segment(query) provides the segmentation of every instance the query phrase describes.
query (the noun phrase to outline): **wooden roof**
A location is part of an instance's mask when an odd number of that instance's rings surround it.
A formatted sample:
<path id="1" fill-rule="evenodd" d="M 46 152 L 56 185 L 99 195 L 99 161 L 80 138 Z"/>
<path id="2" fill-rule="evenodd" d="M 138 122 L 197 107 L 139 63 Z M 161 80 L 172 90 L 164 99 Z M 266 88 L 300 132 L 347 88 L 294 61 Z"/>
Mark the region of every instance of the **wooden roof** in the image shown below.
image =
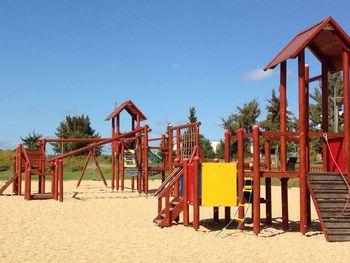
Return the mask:
<path id="1" fill-rule="evenodd" d="M 119 114 L 125 109 L 130 115 L 136 119 L 136 116 L 139 115 L 140 117 L 140 121 L 143 121 L 147 119 L 147 118 L 134 103 L 130 100 L 128 100 L 117 107 L 105 120 L 106 121 L 110 120 L 115 117 Z"/>
<path id="2" fill-rule="evenodd" d="M 265 66 L 264 70 L 271 69 L 277 66 L 278 64 L 291 58 L 296 58 L 303 49 L 307 47 L 320 61 L 328 61 L 329 71 L 338 71 L 342 69 L 342 50 L 350 48 L 350 38 L 342 28 L 337 23 L 331 16 L 320 22 L 300 33 L 291 41 L 286 45 L 278 55 Z"/>

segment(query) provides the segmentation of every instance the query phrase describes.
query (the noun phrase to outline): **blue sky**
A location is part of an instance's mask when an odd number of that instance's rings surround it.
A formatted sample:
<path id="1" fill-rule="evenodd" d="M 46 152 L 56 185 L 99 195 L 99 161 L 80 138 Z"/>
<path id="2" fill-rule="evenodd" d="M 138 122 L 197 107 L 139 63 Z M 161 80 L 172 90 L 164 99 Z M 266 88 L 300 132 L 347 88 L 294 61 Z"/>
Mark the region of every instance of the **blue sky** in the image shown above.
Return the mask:
<path id="1" fill-rule="evenodd" d="M 258 70 L 264 67 L 295 34 L 331 15 L 349 34 L 350 30 L 350 1 L 253 1 L 188 1 L 29 1 L 1 0 L 0 5 L 0 148 L 13 147 L 24 136 L 34 130 L 48 137 L 52 137 L 58 124 L 66 115 L 88 114 L 94 127 L 104 137 L 110 136 L 110 124 L 103 120 L 113 109 L 115 104 L 132 99 L 146 115 L 154 136 L 164 132 L 167 122 L 177 124 L 187 121 L 188 109 L 191 105 L 196 107 L 203 134 L 213 140 L 221 139 L 224 131 L 219 125 L 221 117 L 226 117 L 239 106 L 253 98 L 259 101 L 264 116 L 266 99 L 271 96 L 271 90 L 279 87 L 278 69 L 264 75 Z M 289 62 L 288 88 L 289 108 L 297 113 L 296 63 Z M 311 75 L 319 74 L 320 67 L 309 54 L 307 58 L 311 68 Z"/>

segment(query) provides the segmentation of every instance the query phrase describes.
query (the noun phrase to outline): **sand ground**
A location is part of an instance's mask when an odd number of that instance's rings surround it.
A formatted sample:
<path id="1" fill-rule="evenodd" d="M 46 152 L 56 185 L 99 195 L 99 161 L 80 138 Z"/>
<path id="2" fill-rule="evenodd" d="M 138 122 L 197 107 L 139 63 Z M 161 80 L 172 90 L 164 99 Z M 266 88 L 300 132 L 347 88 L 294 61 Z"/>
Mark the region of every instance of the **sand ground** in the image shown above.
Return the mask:
<path id="1" fill-rule="evenodd" d="M 201 218 L 203 224 L 197 232 L 180 224 L 169 228 L 161 229 L 151 222 L 156 215 L 157 199 L 151 196 L 147 198 L 127 189 L 123 193 L 104 188 L 101 182 L 91 181 L 83 181 L 80 188 L 76 190 L 74 181 L 64 181 L 65 199 L 63 204 L 52 200 L 34 201 L 25 201 L 21 196 L 0 196 L 0 262 L 318 262 L 350 262 L 350 243 L 326 243 L 314 210 L 312 230 L 304 237 L 298 232 L 299 208 L 299 188 L 289 189 L 291 232 L 285 232 L 280 229 L 281 204 L 279 187 L 273 187 L 273 206 L 274 228 L 263 228 L 260 236 L 256 236 L 250 231 L 238 232 L 227 238 L 225 234 L 216 237 L 223 225 L 212 224 L 212 208 L 201 208 Z M 157 181 L 150 181 L 150 187 L 154 189 L 161 184 Z M 262 205 L 262 217 L 266 206 Z M 223 210 L 219 211 L 223 218 Z"/>

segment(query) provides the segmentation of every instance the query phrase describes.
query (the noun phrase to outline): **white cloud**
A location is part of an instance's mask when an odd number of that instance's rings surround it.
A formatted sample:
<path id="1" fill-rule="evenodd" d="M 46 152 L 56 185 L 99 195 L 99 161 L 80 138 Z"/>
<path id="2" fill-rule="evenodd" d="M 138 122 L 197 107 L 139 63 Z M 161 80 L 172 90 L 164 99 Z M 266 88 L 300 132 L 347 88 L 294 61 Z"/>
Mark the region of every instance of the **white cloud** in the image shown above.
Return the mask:
<path id="1" fill-rule="evenodd" d="M 176 70 L 180 67 L 179 66 L 178 64 L 174 64 L 170 67 L 174 70 Z"/>
<path id="2" fill-rule="evenodd" d="M 255 81 L 265 79 L 270 77 L 274 75 L 274 71 L 270 70 L 265 71 L 261 69 L 253 69 L 243 74 L 242 79 L 246 81 Z"/>

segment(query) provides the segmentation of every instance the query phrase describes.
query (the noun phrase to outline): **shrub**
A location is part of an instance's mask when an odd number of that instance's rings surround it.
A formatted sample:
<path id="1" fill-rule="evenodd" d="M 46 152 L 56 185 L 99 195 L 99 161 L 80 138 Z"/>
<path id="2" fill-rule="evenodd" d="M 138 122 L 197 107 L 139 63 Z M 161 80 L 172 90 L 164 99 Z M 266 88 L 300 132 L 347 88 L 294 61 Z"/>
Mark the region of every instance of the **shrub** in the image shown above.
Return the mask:
<path id="1" fill-rule="evenodd" d="M 83 166 L 78 164 L 75 164 L 71 165 L 71 169 L 70 167 L 71 172 L 75 172 L 80 171 L 83 169 Z"/>
<path id="2" fill-rule="evenodd" d="M 12 167 L 7 163 L 0 163 L 0 172 L 6 171 L 10 169 Z"/>

